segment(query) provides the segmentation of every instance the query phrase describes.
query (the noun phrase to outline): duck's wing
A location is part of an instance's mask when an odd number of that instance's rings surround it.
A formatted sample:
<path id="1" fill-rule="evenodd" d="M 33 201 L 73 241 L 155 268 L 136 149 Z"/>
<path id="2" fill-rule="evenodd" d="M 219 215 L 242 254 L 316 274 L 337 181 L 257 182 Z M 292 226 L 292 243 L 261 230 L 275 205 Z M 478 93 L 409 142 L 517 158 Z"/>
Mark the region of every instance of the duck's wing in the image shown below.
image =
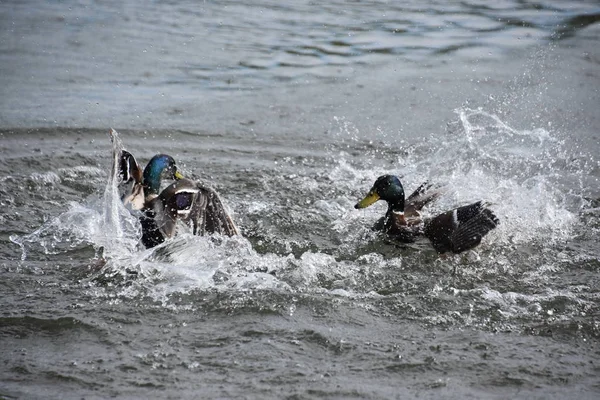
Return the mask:
<path id="1" fill-rule="evenodd" d="M 164 209 L 162 220 L 158 223 L 166 237 L 172 237 L 175 232 L 176 221 L 180 220 L 192 227 L 194 235 L 203 235 L 215 233 L 231 236 L 239 234 L 237 227 L 227 212 L 219 195 L 214 189 L 187 179 L 181 179 L 165 189 L 159 196 L 163 199 Z"/>
<path id="2" fill-rule="evenodd" d="M 457 209 L 457 216 L 459 223 L 457 229 L 452 233 L 453 252 L 458 253 L 470 249 L 476 246 L 481 242 L 482 238 L 499 224 L 499 220 L 493 212 L 484 206 L 481 201 L 467 206 Z"/>
<path id="3" fill-rule="evenodd" d="M 133 182 L 142 182 L 142 171 L 134 156 L 125 149 L 121 150 L 119 170 L 122 182 L 126 183 Z"/>
<path id="4" fill-rule="evenodd" d="M 203 187 L 199 193 L 198 198 L 203 197 L 202 206 L 200 206 L 200 202 L 196 202 L 195 215 L 203 216 L 196 219 L 204 221 L 204 226 L 198 225 L 198 227 L 202 233 L 217 233 L 230 236 L 240 234 L 232 219 L 227 212 L 219 195 L 213 188 Z"/>
<path id="5" fill-rule="evenodd" d="M 140 210 L 144 207 L 145 197 L 142 181 L 142 171 L 134 156 L 129 152 L 123 149 L 121 152 L 119 173 L 121 178 L 122 195 L 121 199 L 125 205 L 131 204 L 132 209 Z"/>
<path id="6" fill-rule="evenodd" d="M 163 243 L 166 237 L 171 237 L 175 231 L 175 221 L 165 215 L 164 209 L 165 211 L 164 205 L 158 196 L 146 204 L 146 207 L 139 218 L 142 229 L 142 234 L 141 241 L 146 248 L 151 248 Z"/>
<path id="7" fill-rule="evenodd" d="M 480 201 L 475 203 L 457 208 L 439 215 L 425 223 L 424 231 L 425 236 L 429 238 L 434 248 L 440 253 L 451 251 L 455 253 L 459 253 L 473 248 L 481 242 L 482 238 L 499 224 L 499 220 L 494 213 Z"/>
<path id="8" fill-rule="evenodd" d="M 428 182 L 424 182 L 407 198 L 404 212 L 406 217 L 415 217 L 419 216 L 419 212 L 424 206 L 437 199 L 441 194 L 441 189 Z"/>
<path id="9" fill-rule="evenodd" d="M 131 208 L 136 209 L 143 209 L 145 200 L 142 180 L 143 172 L 133 155 L 124 149 L 117 132 L 112 128 L 109 133 L 113 147 L 113 155 L 112 176 L 119 181 L 117 184 L 121 195 L 121 199 L 125 205 L 131 204 Z"/>

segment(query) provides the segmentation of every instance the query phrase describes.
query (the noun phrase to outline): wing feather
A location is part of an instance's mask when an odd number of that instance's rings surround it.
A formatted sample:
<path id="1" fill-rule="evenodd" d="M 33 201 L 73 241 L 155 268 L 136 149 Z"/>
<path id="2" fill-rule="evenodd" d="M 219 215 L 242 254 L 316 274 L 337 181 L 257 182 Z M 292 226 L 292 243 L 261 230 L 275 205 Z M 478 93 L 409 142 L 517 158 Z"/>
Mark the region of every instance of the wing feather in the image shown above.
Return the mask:
<path id="1" fill-rule="evenodd" d="M 492 211 L 486 208 L 479 202 L 463 208 L 463 214 L 460 213 L 461 209 L 458 209 L 458 227 L 452 232 L 451 239 L 453 251 L 457 253 L 470 249 L 476 246 L 481 242 L 482 238 L 499 224 L 498 218 L 494 215 Z"/>
<path id="2" fill-rule="evenodd" d="M 428 182 L 424 182 L 407 198 L 404 212 L 406 217 L 414 217 L 419 216 L 419 212 L 424 206 L 437 199 L 441 195 L 441 191 L 438 187 L 434 190 L 431 190 L 434 185 Z"/>
<path id="3" fill-rule="evenodd" d="M 239 234 L 238 230 L 228 213 L 219 195 L 214 189 L 193 181 L 182 179 L 165 189 L 161 195 L 164 199 L 165 207 L 165 213 L 171 221 L 179 220 L 192 227 L 194 235 L 205 235 L 215 233 L 231 236 Z"/>

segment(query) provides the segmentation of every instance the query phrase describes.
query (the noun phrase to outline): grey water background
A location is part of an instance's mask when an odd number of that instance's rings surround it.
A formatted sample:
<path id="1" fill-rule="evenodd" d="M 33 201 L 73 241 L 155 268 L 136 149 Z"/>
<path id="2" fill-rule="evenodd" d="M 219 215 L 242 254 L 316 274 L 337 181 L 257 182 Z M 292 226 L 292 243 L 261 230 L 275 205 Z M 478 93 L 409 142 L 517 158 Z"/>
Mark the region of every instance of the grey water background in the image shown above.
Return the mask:
<path id="1" fill-rule="evenodd" d="M 490 398 L 597 398 L 600 391 L 599 309 L 600 149 L 600 3 L 592 1 L 439 1 L 373 2 L 245 1 L 170 1 L 4 1 L 0 3 L 0 291 L 0 398 Z M 109 183 L 111 158 L 108 128 L 117 129 L 125 146 L 143 162 L 159 151 L 174 155 L 185 174 L 212 183 L 222 194 L 243 234 L 240 238 L 198 238 L 184 235 L 152 251 L 137 248 L 138 224 L 119 204 Z M 477 199 L 488 200 L 502 222 L 474 252 L 441 260 L 425 243 L 404 247 L 393 246 L 368 229 L 385 210 L 382 204 L 360 212 L 352 208 L 378 175 L 391 172 L 401 175 L 409 191 L 426 179 L 447 186 L 446 194 L 430 209 L 431 214 Z"/>

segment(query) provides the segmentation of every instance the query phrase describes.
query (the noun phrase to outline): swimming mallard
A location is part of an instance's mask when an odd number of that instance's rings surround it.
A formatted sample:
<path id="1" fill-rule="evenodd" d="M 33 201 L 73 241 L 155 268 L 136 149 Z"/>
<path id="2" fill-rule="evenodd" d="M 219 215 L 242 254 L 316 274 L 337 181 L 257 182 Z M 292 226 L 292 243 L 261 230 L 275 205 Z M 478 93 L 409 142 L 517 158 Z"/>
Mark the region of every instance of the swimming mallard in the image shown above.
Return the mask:
<path id="1" fill-rule="evenodd" d="M 368 207 L 380 199 L 388 202 L 388 209 L 385 216 L 376 223 L 374 229 L 383 231 L 396 240 L 407 243 L 414 242 L 419 236 L 423 235 L 429 239 L 435 250 L 439 253 L 444 253 L 448 252 L 459 253 L 473 248 L 479 244 L 484 236 L 498 225 L 499 221 L 492 211 L 485 207 L 481 201 L 445 212 L 433 218 L 425 220 L 421 220 L 419 212 L 424 206 L 439 196 L 438 192 L 427 193 L 429 185 L 423 184 L 405 201 L 404 189 L 399 178 L 392 175 L 385 175 L 379 177 L 365 198 L 360 201 L 354 207 L 358 209 Z"/>
<path id="2" fill-rule="evenodd" d="M 124 204 L 131 204 L 132 209 L 142 210 L 143 214 L 140 218 L 142 229 L 142 243 L 148 248 L 153 247 L 163 242 L 167 238 L 175 236 L 177 221 L 181 221 L 191 228 L 193 234 L 198 235 L 217 233 L 231 236 L 239 233 L 237 228 L 226 211 L 218 194 L 215 190 L 200 183 L 185 178 L 177 169 L 175 161 L 171 156 L 164 154 L 157 154 L 148 163 L 142 172 L 132 153 L 121 149 L 119 172 L 122 184 L 128 186 L 122 198 Z M 175 181 L 161 191 L 161 183 L 164 178 Z"/>

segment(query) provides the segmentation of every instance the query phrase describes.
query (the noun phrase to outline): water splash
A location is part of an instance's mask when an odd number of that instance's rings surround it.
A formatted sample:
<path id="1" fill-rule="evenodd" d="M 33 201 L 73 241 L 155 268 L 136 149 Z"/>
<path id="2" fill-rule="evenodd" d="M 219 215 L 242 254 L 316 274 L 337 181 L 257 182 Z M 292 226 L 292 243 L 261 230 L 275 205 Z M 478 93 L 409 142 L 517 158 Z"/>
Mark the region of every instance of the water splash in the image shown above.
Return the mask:
<path id="1" fill-rule="evenodd" d="M 376 176 L 385 173 L 395 173 L 402 177 L 406 188 L 409 192 L 425 180 L 446 186 L 443 196 L 426 211 L 433 214 L 478 200 L 486 200 L 501 219 L 501 224 L 491 235 L 506 244 L 541 242 L 549 245 L 571 239 L 578 224 L 577 214 L 582 203 L 581 195 L 570 193 L 574 182 L 580 181 L 586 174 L 586 170 L 569 168 L 569 154 L 564 148 L 564 143 L 549 131 L 543 129 L 519 130 L 508 125 L 498 116 L 479 109 L 462 108 L 457 110 L 458 119 L 450 124 L 448 132 L 442 139 L 438 137 L 433 140 L 426 137 L 414 146 L 414 151 L 395 155 L 398 167 L 361 170 L 355 166 L 351 172 L 347 172 L 348 164 L 344 159 L 332 173 L 334 179 L 343 171 L 346 186 L 363 187 L 362 192 L 366 193 Z M 382 215 L 384 206 L 357 212 L 365 218 L 374 221 L 376 217 Z M 343 228 L 343 221 L 339 220 L 335 226 Z"/>
<path id="2" fill-rule="evenodd" d="M 507 125 L 497 116 L 478 109 L 458 109 L 462 129 L 454 133 L 456 140 L 447 142 L 438 153 L 443 165 L 452 166 L 445 174 L 441 172 L 439 163 L 434 169 L 446 177 L 453 189 L 451 193 L 453 199 L 459 201 L 469 200 L 475 193 L 491 203 L 493 208 L 504 218 L 498 230 L 499 235 L 514 242 L 541 241 L 559 242 L 570 239 L 577 224 L 577 201 L 565 195 L 569 191 L 563 183 L 566 177 L 572 183 L 586 173 L 580 170 L 573 171 L 565 170 L 569 156 L 564 149 L 564 143 L 545 129 L 517 130 Z"/>
<path id="3" fill-rule="evenodd" d="M 22 250 L 21 260 L 26 260 L 29 246 L 34 245 L 41 246 L 44 254 L 52 255 L 84 245 L 92 245 L 98 249 L 102 249 L 104 257 L 112 259 L 119 258 L 131 253 L 131 249 L 135 249 L 141 235 L 139 224 L 134 216 L 123 206 L 117 189 L 118 177 L 116 167 L 120 151 L 123 147 L 117 133 L 113 130 L 113 166 L 109 174 L 102 199 L 92 195 L 82 204 L 70 201 L 68 210 L 57 217 L 52 219 L 30 234 L 22 236 L 12 235 L 10 240 L 20 246 Z M 45 182 L 53 182 L 52 177 L 57 174 L 49 173 L 34 177 Z"/>
<path id="4" fill-rule="evenodd" d="M 69 210 L 31 234 L 14 240 L 23 247 L 23 258 L 33 243 L 43 247 L 46 254 L 57 254 L 72 245 L 91 245 L 103 254 L 107 263 L 101 274 L 127 276 L 128 284 L 115 289 L 123 297 L 148 296 L 157 301 L 166 303 L 172 295 L 203 291 L 242 293 L 264 290 L 355 298 L 412 289 L 397 277 L 405 270 L 424 281 L 431 279 L 419 269 L 430 269 L 438 257 L 427 243 L 397 250 L 368 229 L 384 212 L 383 204 L 358 212 L 352 206 L 370 187 L 377 176 L 391 172 L 401 175 L 409 192 L 425 180 L 447 185 L 444 194 L 429 210 L 430 215 L 476 200 L 488 201 L 502 222 L 475 251 L 477 255 L 448 262 L 449 266 L 469 264 L 479 268 L 465 274 L 471 279 L 482 273 L 498 274 L 518 271 L 514 261 L 505 254 L 534 246 L 548 254 L 554 254 L 554 246 L 572 238 L 578 226 L 576 195 L 566 195 L 562 179 L 568 174 L 571 181 L 585 175 L 585 170 L 570 167 L 566 161 L 569 155 L 553 132 L 541 129 L 520 130 L 510 126 L 498 116 L 482 110 L 460 109 L 445 136 L 428 137 L 400 148 L 383 148 L 360 141 L 360 133 L 343 120 L 340 137 L 350 136 L 349 142 L 333 147 L 327 159 L 287 159 L 277 165 L 277 173 L 262 175 L 258 184 L 276 203 L 251 198 L 245 205 L 246 237 L 225 238 L 217 236 L 201 237 L 185 234 L 152 249 L 142 249 L 138 246 L 140 231 L 138 218 L 123 206 L 117 188 L 119 176 L 113 166 L 101 197 L 93 195 L 81 204 L 71 202 Z M 113 132 L 113 158 L 123 147 L 117 133 Z M 365 161 L 365 153 L 354 148 L 366 149 L 377 156 L 379 164 Z M 444 270 L 444 266 L 438 263 L 432 268 Z"/>

